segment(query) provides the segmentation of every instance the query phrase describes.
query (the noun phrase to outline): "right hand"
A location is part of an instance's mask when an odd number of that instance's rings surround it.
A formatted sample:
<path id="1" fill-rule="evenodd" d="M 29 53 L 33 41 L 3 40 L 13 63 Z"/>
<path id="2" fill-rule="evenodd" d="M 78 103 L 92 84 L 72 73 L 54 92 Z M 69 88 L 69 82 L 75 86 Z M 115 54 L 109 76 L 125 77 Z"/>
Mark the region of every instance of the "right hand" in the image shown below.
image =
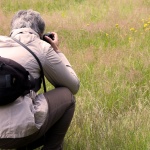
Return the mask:
<path id="1" fill-rule="evenodd" d="M 59 44 L 58 37 L 57 33 L 53 32 L 50 33 L 54 35 L 54 39 L 53 41 L 50 37 L 46 36 L 45 35 L 45 39 L 46 39 L 48 43 L 50 43 L 52 47 L 56 53 L 60 52 L 58 49 Z"/>

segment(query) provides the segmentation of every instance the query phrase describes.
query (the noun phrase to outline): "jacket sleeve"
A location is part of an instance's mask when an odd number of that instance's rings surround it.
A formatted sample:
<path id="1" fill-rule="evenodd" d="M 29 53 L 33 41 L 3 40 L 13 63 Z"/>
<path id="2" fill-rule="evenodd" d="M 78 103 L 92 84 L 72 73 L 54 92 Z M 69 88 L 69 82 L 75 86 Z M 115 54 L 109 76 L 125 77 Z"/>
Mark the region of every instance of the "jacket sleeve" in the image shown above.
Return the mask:
<path id="1" fill-rule="evenodd" d="M 48 81 L 55 87 L 66 87 L 74 94 L 78 93 L 79 87 L 80 82 L 75 72 L 71 66 L 68 60 L 63 53 L 57 53 L 51 49 L 49 49 L 49 51 L 46 55 L 45 63 L 44 64 L 44 73 Z"/>

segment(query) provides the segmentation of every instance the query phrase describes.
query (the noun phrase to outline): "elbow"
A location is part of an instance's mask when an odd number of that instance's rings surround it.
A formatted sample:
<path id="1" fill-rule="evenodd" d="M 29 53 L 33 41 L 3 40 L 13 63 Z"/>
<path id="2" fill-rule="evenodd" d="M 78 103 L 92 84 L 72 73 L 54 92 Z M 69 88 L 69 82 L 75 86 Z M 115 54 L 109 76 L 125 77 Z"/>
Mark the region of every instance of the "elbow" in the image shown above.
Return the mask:
<path id="1" fill-rule="evenodd" d="M 72 91 L 71 89 L 72 93 L 73 95 L 74 93 L 74 95 L 78 93 L 80 86 L 80 81 L 78 79 L 74 84 Z"/>

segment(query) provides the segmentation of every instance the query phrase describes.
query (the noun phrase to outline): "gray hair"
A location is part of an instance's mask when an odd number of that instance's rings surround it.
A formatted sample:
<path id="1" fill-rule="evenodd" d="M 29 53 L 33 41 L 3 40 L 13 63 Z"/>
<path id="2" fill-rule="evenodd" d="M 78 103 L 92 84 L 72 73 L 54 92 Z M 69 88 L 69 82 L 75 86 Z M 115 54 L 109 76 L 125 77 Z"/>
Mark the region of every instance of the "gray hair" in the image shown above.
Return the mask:
<path id="1" fill-rule="evenodd" d="M 11 22 L 11 30 L 21 28 L 30 28 L 32 29 L 40 35 L 44 33 L 45 27 L 45 23 L 43 19 L 41 18 L 40 13 L 32 10 L 21 10 L 17 12 L 14 16 Z"/>

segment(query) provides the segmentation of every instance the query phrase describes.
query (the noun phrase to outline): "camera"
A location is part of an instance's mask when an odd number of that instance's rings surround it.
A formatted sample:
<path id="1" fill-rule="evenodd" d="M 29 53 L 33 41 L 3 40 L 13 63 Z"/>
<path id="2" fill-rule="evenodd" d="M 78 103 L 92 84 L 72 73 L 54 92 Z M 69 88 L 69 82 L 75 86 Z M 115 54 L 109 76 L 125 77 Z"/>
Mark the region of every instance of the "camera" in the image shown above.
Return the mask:
<path id="1" fill-rule="evenodd" d="M 47 42 L 48 42 L 45 37 L 46 36 L 47 36 L 53 40 L 54 40 L 54 34 L 53 34 L 49 32 L 50 33 L 46 33 L 44 34 L 42 39 Z"/>

